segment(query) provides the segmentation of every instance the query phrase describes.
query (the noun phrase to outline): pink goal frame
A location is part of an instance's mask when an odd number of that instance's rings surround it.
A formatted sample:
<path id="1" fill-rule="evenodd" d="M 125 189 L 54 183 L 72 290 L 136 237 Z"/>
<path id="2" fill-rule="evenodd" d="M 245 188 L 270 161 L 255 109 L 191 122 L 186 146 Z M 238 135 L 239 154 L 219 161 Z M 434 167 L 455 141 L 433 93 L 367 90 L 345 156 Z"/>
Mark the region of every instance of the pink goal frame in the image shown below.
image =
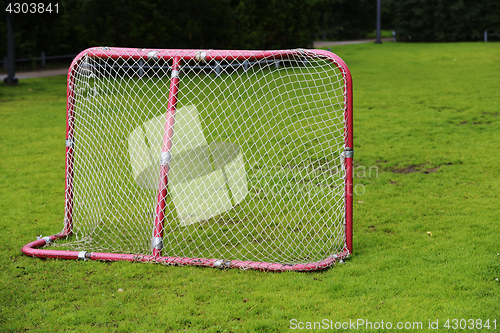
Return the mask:
<path id="1" fill-rule="evenodd" d="M 201 55 L 205 61 L 216 60 L 259 60 L 271 57 L 275 60 L 286 59 L 297 54 L 297 50 L 272 51 L 190 50 L 159 50 L 123 48 L 92 48 L 83 51 L 75 57 L 68 71 L 67 94 L 65 201 L 64 228 L 60 233 L 40 238 L 25 245 L 21 250 L 25 254 L 32 257 L 49 258 L 113 261 L 155 262 L 174 265 L 186 265 L 216 267 L 228 267 L 217 259 L 195 258 L 161 256 L 161 249 L 153 248 L 153 255 L 140 255 L 76 251 L 50 250 L 41 248 L 45 245 L 72 234 L 73 226 L 72 214 L 73 210 L 73 174 L 74 152 L 73 131 L 74 111 L 74 94 L 73 89 L 75 73 L 77 66 L 85 56 L 102 58 L 146 60 L 150 57 L 151 52 L 155 52 L 155 57 L 172 61 L 173 66 L 165 127 L 162 155 L 170 152 L 172 134 L 170 129 L 173 128 L 179 82 L 177 72 L 182 61 L 198 60 Z M 353 143 L 353 103 L 352 80 L 350 72 L 344 61 L 336 55 L 328 51 L 322 50 L 307 50 L 307 52 L 315 54 L 336 64 L 343 76 L 344 84 L 344 103 L 345 113 L 344 150 L 352 153 L 346 154 L 344 162 L 346 171 L 345 190 L 345 246 L 342 252 L 334 254 L 322 261 L 304 264 L 286 265 L 274 263 L 231 260 L 230 268 L 253 269 L 271 271 L 308 271 L 324 269 L 349 256 L 353 251 L 352 235 L 353 231 L 353 161 L 352 157 Z M 168 183 L 169 163 L 162 163 L 159 185 L 153 237 L 161 239 L 165 207 L 165 199 Z"/>

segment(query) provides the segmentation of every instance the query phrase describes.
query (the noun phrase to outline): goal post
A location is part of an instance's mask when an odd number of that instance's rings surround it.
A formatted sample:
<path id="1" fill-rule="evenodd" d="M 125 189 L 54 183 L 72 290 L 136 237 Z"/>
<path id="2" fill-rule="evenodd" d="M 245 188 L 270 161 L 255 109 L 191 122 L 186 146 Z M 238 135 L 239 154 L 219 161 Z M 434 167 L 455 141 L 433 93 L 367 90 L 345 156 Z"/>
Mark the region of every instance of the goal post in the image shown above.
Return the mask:
<path id="1" fill-rule="evenodd" d="M 67 97 L 65 198 L 64 227 L 60 233 L 41 238 L 24 246 L 22 252 L 35 257 L 93 260 L 118 260 L 152 262 L 176 265 L 187 265 L 279 271 L 286 270 L 306 271 L 327 268 L 352 253 L 353 138 L 352 111 L 352 79 L 347 65 L 335 54 L 322 50 L 237 51 L 225 50 L 162 50 L 98 47 L 82 51 L 73 61 L 68 72 Z"/>

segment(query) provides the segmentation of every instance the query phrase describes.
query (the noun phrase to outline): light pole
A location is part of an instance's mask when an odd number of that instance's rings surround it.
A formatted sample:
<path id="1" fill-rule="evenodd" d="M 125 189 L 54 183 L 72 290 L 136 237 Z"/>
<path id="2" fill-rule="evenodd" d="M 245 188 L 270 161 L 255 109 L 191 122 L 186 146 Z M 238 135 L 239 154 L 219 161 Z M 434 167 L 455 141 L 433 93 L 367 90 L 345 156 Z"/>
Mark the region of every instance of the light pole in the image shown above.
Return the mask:
<path id="1" fill-rule="evenodd" d="M 13 33 L 14 25 L 14 14 L 11 12 L 6 12 L 7 20 L 7 60 L 8 76 L 4 80 L 4 84 L 14 86 L 18 85 L 18 80 L 15 76 L 14 68 L 15 64 L 14 41 L 14 31 Z M 11 3 L 11 0 L 8 2 Z"/>
<path id="2" fill-rule="evenodd" d="M 382 43 L 381 38 L 381 32 L 380 34 L 381 26 L 381 0 L 377 0 L 377 18 L 376 35 L 376 39 L 375 43 L 377 44 L 381 44 Z"/>

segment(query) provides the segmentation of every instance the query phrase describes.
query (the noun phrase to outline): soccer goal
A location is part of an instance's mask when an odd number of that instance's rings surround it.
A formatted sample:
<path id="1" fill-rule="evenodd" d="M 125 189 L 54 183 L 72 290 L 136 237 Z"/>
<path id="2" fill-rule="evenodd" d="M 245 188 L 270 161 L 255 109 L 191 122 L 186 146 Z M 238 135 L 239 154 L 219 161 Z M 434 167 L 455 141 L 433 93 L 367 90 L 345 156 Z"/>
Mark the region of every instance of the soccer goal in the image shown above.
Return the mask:
<path id="1" fill-rule="evenodd" d="M 333 53 L 321 50 L 248 51 L 194 50 L 160 50 L 98 47 L 85 50 L 75 58 L 68 72 L 67 97 L 65 201 L 64 226 L 60 233 L 43 237 L 24 246 L 22 251 L 29 256 L 89 260 L 119 260 L 246 269 L 307 271 L 328 267 L 352 253 L 352 86 L 350 73 L 345 63 Z"/>

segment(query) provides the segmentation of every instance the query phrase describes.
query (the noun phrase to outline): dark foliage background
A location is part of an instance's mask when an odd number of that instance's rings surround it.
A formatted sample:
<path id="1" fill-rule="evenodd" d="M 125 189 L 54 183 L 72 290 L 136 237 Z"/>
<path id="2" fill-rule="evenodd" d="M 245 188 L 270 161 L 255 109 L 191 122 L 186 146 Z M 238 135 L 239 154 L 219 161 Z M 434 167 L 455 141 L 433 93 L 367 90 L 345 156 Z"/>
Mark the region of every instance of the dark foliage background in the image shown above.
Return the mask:
<path id="1" fill-rule="evenodd" d="M 500 0 L 385 0 L 387 9 L 393 16 L 392 25 L 397 32 L 398 40 L 403 41 L 448 42 L 457 41 L 465 41 L 482 40 L 485 31 L 500 33 Z"/>
<path id="2" fill-rule="evenodd" d="M 318 28 L 321 35 L 321 39 L 355 39 L 365 37 L 367 32 L 371 32 L 375 29 L 376 21 L 376 0 L 324 0 L 321 4 L 321 8 L 320 15 L 318 19 Z"/>
<path id="3" fill-rule="evenodd" d="M 168 0 L 164 1 L 144 0 L 54 0 L 36 2 L 59 3 L 59 14 L 15 14 L 16 58 L 27 57 L 37 57 L 43 50 L 47 55 L 76 53 L 80 50 L 93 46 L 114 46 L 154 48 L 275 49 L 305 47 L 311 47 L 314 39 L 323 37 L 341 39 L 361 37 L 372 31 L 375 23 L 374 5 L 372 0 L 183 0 Z M 6 55 L 6 16 L 4 12 L 0 17 L 0 56 Z M 8 2 L 4 0 L 4 9 Z"/>
<path id="4" fill-rule="evenodd" d="M 92 46 L 116 46 L 150 48 L 278 49 L 304 47 L 311 47 L 314 39 L 349 39 L 362 38 L 375 30 L 376 0 L 125 0 L 37 0 L 36 2 L 59 4 L 59 13 L 33 14 L 15 14 L 15 27 L 16 58 L 38 57 L 43 50 L 48 55 L 73 54 Z M 500 0 L 382 0 L 382 23 L 384 29 L 397 30 L 398 41 L 451 41 L 480 40 L 485 29 L 500 34 Z M 6 17 L 5 12 L 0 15 L 0 58 L 6 56 Z M 2 8 L 6 8 L 7 0 L 3 0 Z"/>

